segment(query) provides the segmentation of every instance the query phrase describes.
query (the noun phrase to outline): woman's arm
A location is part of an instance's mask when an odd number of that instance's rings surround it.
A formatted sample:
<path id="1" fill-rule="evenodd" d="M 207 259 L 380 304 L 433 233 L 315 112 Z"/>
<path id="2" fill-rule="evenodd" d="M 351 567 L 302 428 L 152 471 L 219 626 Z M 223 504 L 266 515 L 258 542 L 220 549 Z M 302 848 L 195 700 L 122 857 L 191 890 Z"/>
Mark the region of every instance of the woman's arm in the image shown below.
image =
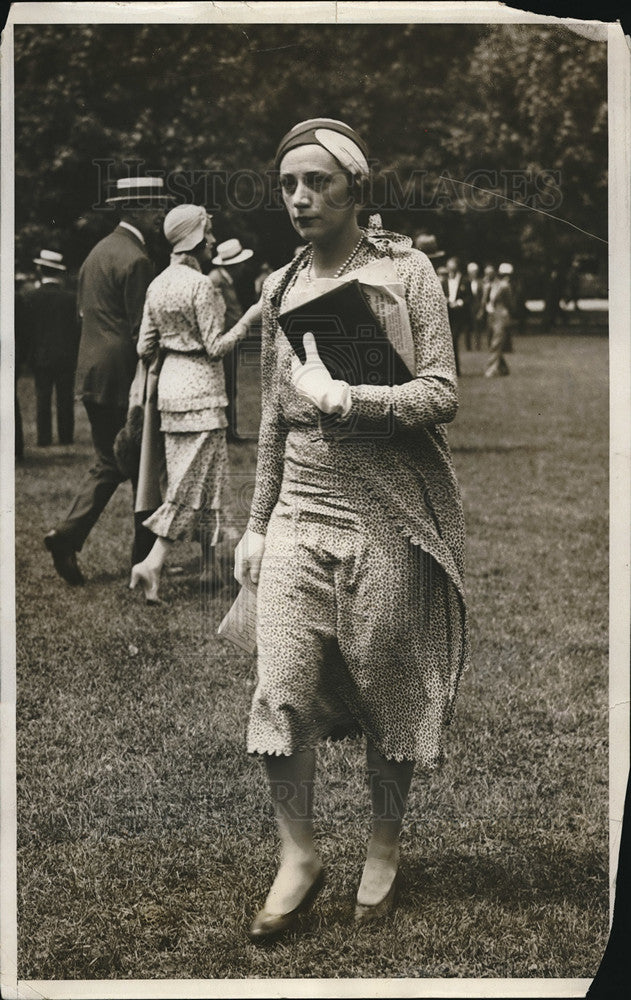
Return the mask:
<path id="1" fill-rule="evenodd" d="M 280 404 L 276 350 L 272 326 L 273 322 L 271 307 L 266 301 L 263 314 L 263 329 L 261 351 L 261 370 L 262 410 L 259 434 L 255 488 L 252 502 L 248 529 L 263 535 L 266 531 L 268 522 L 279 495 L 282 478 L 287 428 L 282 416 Z"/>
<path id="2" fill-rule="evenodd" d="M 196 290 L 194 301 L 196 316 L 203 344 L 211 360 L 219 360 L 225 355 L 241 340 L 248 334 L 250 327 L 260 320 L 261 310 L 260 303 L 251 306 L 241 318 L 230 330 L 222 333 L 225 311 L 225 303 L 220 291 L 210 280 L 206 279 Z"/>
<path id="3" fill-rule="evenodd" d="M 359 426 L 371 427 L 388 426 L 394 418 L 399 426 L 410 429 L 429 424 L 446 423 L 454 419 L 458 406 L 458 401 L 454 354 L 446 301 L 440 282 L 431 265 L 414 253 L 400 262 L 406 287 L 406 299 L 415 346 L 417 365 L 416 378 L 402 385 L 392 386 L 350 386 L 351 406 L 347 419 L 356 421 Z"/>
<path id="4" fill-rule="evenodd" d="M 157 353 L 159 346 L 159 332 L 156 320 L 153 314 L 148 296 L 145 300 L 137 345 L 137 352 L 140 357 L 148 363 L 154 358 Z"/>

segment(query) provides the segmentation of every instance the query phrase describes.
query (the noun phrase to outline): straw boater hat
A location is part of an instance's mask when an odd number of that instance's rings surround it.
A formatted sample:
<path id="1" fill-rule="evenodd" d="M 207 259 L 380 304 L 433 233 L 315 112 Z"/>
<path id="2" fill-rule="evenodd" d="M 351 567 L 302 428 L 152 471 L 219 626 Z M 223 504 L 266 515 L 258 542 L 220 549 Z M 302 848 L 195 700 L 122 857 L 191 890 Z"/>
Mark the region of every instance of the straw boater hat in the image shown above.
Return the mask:
<path id="1" fill-rule="evenodd" d="M 42 249 L 39 257 L 33 259 L 33 263 L 49 268 L 65 272 L 67 269 L 63 262 L 63 258 L 62 254 L 50 250 Z"/>
<path id="2" fill-rule="evenodd" d="M 233 238 L 223 242 L 217 246 L 217 256 L 213 258 L 213 264 L 224 266 L 240 263 L 252 257 L 254 251 L 251 249 L 243 249 L 239 239 Z"/>
<path id="3" fill-rule="evenodd" d="M 105 203 L 122 205 L 128 202 L 130 206 L 136 205 L 140 202 L 149 203 L 165 203 L 171 199 L 164 191 L 164 182 L 162 177 L 127 177 L 118 179 L 116 183 L 116 194 L 107 198 Z"/>
<path id="4" fill-rule="evenodd" d="M 508 275 L 512 275 L 514 271 L 512 264 L 505 262 L 500 264 L 498 270 L 498 274 L 503 276 Z"/>

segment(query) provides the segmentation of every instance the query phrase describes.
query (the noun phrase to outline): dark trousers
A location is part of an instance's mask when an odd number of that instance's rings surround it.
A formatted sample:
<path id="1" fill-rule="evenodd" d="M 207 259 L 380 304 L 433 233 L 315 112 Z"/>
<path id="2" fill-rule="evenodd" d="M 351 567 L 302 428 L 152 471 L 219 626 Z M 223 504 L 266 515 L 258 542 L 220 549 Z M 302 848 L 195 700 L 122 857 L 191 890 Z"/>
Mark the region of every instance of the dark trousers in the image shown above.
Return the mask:
<path id="1" fill-rule="evenodd" d="M 463 309 L 449 308 L 449 320 L 452 336 L 452 340 L 455 359 L 456 370 L 456 374 L 460 376 L 459 341 L 460 337 L 464 330 L 466 321 Z"/>
<path id="2" fill-rule="evenodd" d="M 18 388 L 18 379 L 16 374 L 15 380 L 14 403 L 14 440 L 15 458 L 21 461 L 24 457 L 24 445 L 23 426 L 19 401 Z"/>
<path id="3" fill-rule="evenodd" d="M 117 466 L 113 451 L 114 439 L 126 420 L 126 409 L 105 406 L 89 401 L 84 401 L 91 428 L 96 461 L 83 481 L 64 521 L 56 530 L 68 540 L 69 545 L 77 551 L 81 549 L 89 533 L 117 488 L 125 479 Z M 134 514 L 134 541 L 132 553 L 132 564 L 144 560 L 155 540 L 155 536 L 140 523 L 152 512 L 143 512 Z M 135 498 L 137 481 L 132 480 L 132 486 Z"/>
<path id="4" fill-rule="evenodd" d="M 225 411 L 228 423 L 227 432 L 227 440 L 237 438 L 237 414 L 236 403 L 237 389 L 236 366 L 238 362 L 237 348 L 233 348 L 223 359 L 224 376 L 226 395 L 228 400 L 228 404 Z"/>
<path id="5" fill-rule="evenodd" d="M 55 390 L 58 440 L 60 444 L 69 444 L 73 442 L 74 430 L 74 369 L 62 366 L 52 366 L 48 367 L 35 367 L 34 373 L 37 404 L 36 405 L 37 443 L 40 447 L 50 445 L 52 441 L 52 422 L 51 411 L 53 387 Z"/>
<path id="6" fill-rule="evenodd" d="M 472 342 L 473 322 L 469 315 L 462 325 L 462 330 L 465 350 L 469 352 L 472 350 Z"/>
<path id="7" fill-rule="evenodd" d="M 459 333 L 457 334 L 452 330 L 452 339 L 455 361 L 456 374 L 460 377 L 459 349 L 458 342 Z"/>

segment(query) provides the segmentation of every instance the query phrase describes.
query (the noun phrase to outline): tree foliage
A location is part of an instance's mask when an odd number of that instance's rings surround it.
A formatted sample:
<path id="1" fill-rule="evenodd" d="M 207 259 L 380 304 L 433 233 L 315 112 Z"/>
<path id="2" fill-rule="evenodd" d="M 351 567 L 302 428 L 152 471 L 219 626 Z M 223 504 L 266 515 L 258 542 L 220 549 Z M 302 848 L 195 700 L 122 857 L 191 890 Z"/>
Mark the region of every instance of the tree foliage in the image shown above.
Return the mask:
<path id="1" fill-rule="evenodd" d="M 454 158 L 465 175 L 485 163 L 491 171 L 503 171 L 504 183 L 498 193 L 516 197 L 528 207 L 494 203 L 507 217 L 501 234 L 506 249 L 517 239 L 524 257 L 543 260 L 547 266 L 578 251 L 604 257 L 607 216 L 607 83 L 605 46 L 576 35 L 564 27 L 509 25 L 494 28 L 475 46 L 463 82 L 470 97 L 455 120 L 446 149 L 447 159 Z M 485 237 L 481 213 L 470 212 L 470 231 L 475 241 L 492 246 Z M 546 211 L 601 239 L 591 238 L 549 216 Z M 537 197 L 536 178 L 540 183 Z"/>
<path id="2" fill-rule="evenodd" d="M 365 135 L 381 172 L 374 193 L 386 223 L 411 233 L 422 227 L 437 234 L 446 247 L 480 259 L 504 254 L 533 260 L 546 258 L 557 241 L 568 252 L 594 248 L 588 237 L 528 209 L 503 208 L 495 198 L 484 211 L 463 182 L 480 170 L 500 176 L 496 190 L 506 190 L 503 172 L 560 171 L 562 202 L 557 213 L 606 238 L 606 48 L 556 27 L 444 25 L 252 25 L 68 25 L 15 27 L 16 219 L 18 260 L 26 262 L 41 245 L 58 246 L 76 267 L 96 240 L 111 227 L 112 215 L 103 208 L 105 182 L 132 170 L 132 162 L 177 181 L 181 200 L 204 200 L 215 215 L 218 237 L 241 236 L 276 264 L 288 256 L 296 240 L 282 213 L 251 180 L 270 170 L 277 139 L 298 120 L 316 115 L 343 118 Z"/>

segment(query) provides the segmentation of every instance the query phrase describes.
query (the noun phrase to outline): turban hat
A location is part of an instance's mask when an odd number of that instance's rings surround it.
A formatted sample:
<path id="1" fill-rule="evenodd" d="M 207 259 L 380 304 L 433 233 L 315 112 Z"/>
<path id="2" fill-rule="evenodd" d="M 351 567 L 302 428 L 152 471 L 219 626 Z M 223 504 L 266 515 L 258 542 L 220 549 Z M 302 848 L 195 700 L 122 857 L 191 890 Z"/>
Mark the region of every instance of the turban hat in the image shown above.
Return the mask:
<path id="1" fill-rule="evenodd" d="M 315 118 L 298 123 L 282 139 L 276 152 L 275 161 L 276 170 L 280 167 L 281 160 L 288 151 L 302 145 L 313 144 L 319 145 L 330 153 L 340 164 L 342 168 L 354 176 L 367 177 L 370 171 L 367 159 L 368 149 L 364 141 L 351 127 L 340 121 L 327 118 Z"/>
<path id="2" fill-rule="evenodd" d="M 191 250 L 203 240 L 207 222 L 209 217 L 204 207 L 186 204 L 177 206 L 167 213 L 163 225 L 164 233 L 167 239 L 171 243 L 173 252 L 185 252 Z"/>

